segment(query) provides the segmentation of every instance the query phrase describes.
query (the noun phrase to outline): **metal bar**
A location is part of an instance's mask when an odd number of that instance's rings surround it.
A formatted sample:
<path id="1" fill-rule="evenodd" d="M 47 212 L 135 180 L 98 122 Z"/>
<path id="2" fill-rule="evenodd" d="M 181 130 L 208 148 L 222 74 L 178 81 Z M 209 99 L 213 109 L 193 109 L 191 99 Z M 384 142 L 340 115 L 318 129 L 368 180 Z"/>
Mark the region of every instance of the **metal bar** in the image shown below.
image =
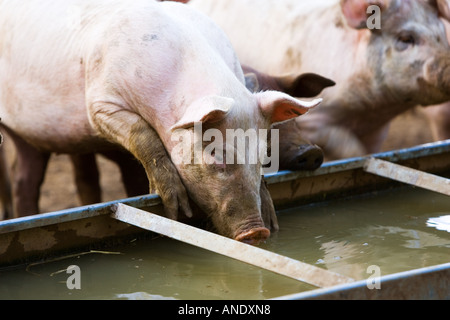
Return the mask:
<path id="1" fill-rule="evenodd" d="M 345 283 L 353 282 L 354 280 L 345 276 L 298 261 L 263 249 L 240 242 L 197 228 L 138 209 L 122 204 L 117 204 L 116 209 L 112 217 L 119 220 L 169 237 L 208 250 L 236 259 L 297 280 L 311 284 L 318 287 L 328 287 Z"/>
<path id="2" fill-rule="evenodd" d="M 437 192 L 448 195 L 450 196 L 450 180 L 439 176 L 420 171 L 379 159 L 370 158 L 365 161 L 364 170 L 371 173 L 416 186 Z"/>

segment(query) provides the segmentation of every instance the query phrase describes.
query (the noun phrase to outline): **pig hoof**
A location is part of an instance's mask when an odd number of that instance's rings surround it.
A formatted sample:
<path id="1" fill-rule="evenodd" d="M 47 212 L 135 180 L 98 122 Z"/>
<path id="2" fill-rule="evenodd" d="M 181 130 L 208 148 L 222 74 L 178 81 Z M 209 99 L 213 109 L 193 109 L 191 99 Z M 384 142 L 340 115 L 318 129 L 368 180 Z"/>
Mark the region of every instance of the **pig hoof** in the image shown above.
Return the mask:
<path id="1" fill-rule="evenodd" d="M 270 236 L 270 232 L 267 228 L 261 227 L 257 228 L 254 228 L 246 232 L 242 233 L 235 238 L 235 240 L 249 244 L 254 245 L 256 245 L 263 241 L 264 241 Z"/>

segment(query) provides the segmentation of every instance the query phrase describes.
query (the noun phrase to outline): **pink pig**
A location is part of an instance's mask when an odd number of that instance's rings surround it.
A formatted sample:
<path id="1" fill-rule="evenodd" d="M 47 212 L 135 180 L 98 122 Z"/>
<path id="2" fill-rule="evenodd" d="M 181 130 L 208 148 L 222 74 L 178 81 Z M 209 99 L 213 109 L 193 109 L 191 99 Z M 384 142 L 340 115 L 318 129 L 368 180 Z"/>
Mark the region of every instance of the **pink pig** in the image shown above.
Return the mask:
<path id="1" fill-rule="evenodd" d="M 14 141 L 18 150 L 18 163 L 14 178 L 14 195 L 20 194 L 20 189 L 38 182 L 29 180 L 31 167 L 29 159 L 33 159 L 33 170 L 44 171 L 48 157 L 42 155 L 52 152 L 77 153 L 125 149 L 132 153 L 143 165 L 151 185 L 160 194 L 168 216 L 176 219 L 179 210 L 190 216 L 188 196 L 209 216 L 219 233 L 241 241 L 256 243 L 266 239 L 270 234 L 269 228 L 277 228 L 276 216 L 268 193 L 261 179 L 262 162 L 237 164 L 219 163 L 214 154 L 200 153 L 205 159 L 188 163 L 169 160 L 180 142 L 174 139 L 174 133 L 184 130 L 186 140 L 197 141 L 199 124 L 205 130 L 214 129 L 225 137 L 227 130 L 268 130 L 272 124 L 299 116 L 321 101 L 301 102 L 284 93 L 269 91 L 252 94 L 245 88 L 243 72 L 232 48 L 224 34 L 211 20 L 186 5 L 168 2 L 160 3 L 149 0 L 128 1 L 124 0 L 92 2 L 82 1 L 30 0 L 25 3 L 4 1 L 0 2 L 0 111 L 3 126 Z M 255 145 L 245 145 L 250 155 L 263 141 L 258 140 Z M 190 159 L 196 160 L 195 145 Z M 234 145 L 227 141 L 226 149 Z M 16 205 L 21 199 L 14 199 Z"/>

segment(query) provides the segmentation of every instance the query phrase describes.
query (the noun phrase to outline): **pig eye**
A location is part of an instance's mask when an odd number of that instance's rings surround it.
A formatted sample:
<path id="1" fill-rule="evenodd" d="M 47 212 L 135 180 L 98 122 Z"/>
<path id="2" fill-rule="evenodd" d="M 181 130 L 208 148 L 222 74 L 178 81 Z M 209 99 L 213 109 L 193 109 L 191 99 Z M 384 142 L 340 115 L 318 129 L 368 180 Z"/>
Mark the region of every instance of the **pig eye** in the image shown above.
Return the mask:
<path id="1" fill-rule="evenodd" d="M 403 51 L 410 47 L 411 46 L 415 45 L 416 41 L 414 37 L 411 33 L 406 33 L 404 34 L 400 34 L 397 38 L 396 42 L 395 47 L 397 51 Z"/>

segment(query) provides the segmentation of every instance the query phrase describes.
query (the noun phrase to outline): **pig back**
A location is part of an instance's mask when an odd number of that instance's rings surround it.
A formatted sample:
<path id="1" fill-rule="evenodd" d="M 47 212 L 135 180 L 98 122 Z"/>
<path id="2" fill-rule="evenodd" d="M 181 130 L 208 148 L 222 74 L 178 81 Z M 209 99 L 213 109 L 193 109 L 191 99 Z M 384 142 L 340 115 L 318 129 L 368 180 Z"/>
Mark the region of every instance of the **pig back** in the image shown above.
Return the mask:
<path id="1" fill-rule="evenodd" d="M 3 124 L 40 149 L 67 152 L 93 144 L 97 146 L 103 143 L 92 128 L 86 111 L 88 99 L 107 98 L 114 102 L 131 102 L 123 105 L 136 104 L 137 92 L 154 94 L 155 89 L 161 91 L 160 82 L 166 82 L 165 92 L 172 92 L 169 84 L 191 85 L 201 89 L 202 85 L 189 71 L 178 73 L 186 75 L 184 79 L 169 79 L 175 71 L 201 70 L 207 68 L 191 61 L 187 65 L 181 61 L 189 61 L 190 55 L 199 55 L 206 51 L 204 61 L 212 60 L 207 56 L 212 50 L 199 49 L 174 48 L 172 44 L 180 42 L 175 38 L 198 33 L 202 29 L 202 36 L 208 39 L 216 54 L 220 54 L 222 59 L 242 83 L 243 75 L 233 51 L 221 32 L 209 19 L 198 16 L 197 12 L 181 4 L 162 4 L 151 1 L 103 1 L 92 3 L 80 1 L 40 1 L 30 0 L 25 3 L 17 1 L 0 1 L 0 110 Z M 159 95 L 155 105 L 168 105 L 168 100 L 176 98 Z M 174 31 L 174 25 L 178 25 L 179 29 Z M 148 55 L 143 60 L 142 54 Z M 178 61 L 181 65 L 173 66 Z"/>
<path id="2" fill-rule="evenodd" d="M 0 6 L 0 110 L 2 116 L 2 123 L 31 143 L 41 149 L 51 149 L 62 152 L 84 144 L 89 136 L 94 134 L 89 125 L 85 105 L 85 75 L 86 53 L 93 43 L 97 43 L 102 30 L 102 21 L 99 17 L 107 14 L 101 14 L 101 10 L 87 15 L 80 1 L 39 1 L 31 0 L 26 2 L 16 1 L 1 1 Z"/>

